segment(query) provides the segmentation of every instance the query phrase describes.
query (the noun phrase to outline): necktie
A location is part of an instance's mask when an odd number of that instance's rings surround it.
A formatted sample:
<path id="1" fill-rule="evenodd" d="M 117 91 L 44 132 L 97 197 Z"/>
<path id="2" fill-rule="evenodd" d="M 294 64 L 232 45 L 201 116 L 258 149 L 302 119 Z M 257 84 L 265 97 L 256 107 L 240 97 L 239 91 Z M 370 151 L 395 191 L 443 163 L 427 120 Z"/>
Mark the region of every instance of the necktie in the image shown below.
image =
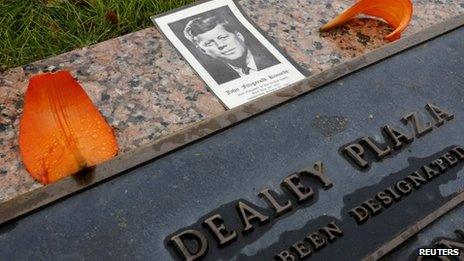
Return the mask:
<path id="1" fill-rule="evenodd" d="M 242 72 L 246 75 L 249 75 L 251 68 L 249 67 L 244 67 L 246 68 L 242 68 Z"/>

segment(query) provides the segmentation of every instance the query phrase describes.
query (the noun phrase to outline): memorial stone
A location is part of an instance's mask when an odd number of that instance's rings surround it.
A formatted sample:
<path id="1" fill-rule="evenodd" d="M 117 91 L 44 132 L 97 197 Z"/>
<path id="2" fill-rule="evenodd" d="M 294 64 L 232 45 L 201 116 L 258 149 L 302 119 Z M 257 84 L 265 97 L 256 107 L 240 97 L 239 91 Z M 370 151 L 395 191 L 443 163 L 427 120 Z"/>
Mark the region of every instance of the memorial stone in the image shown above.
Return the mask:
<path id="1" fill-rule="evenodd" d="M 173 152 L 146 162 L 106 181 L 19 218 L 4 223 L 0 228 L 0 254 L 5 260 L 24 259 L 149 259 L 162 260 L 179 259 L 230 260 L 297 260 L 307 258 L 317 260 L 375 260 L 383 257 L 395 259 L 418 258 L 419 248 L 459 249 L 461 257 L 464 250 L 464 191 L 464 94 L 463 90 L 464 28 L 459 28 L 333 82 L 323 87 L 297 97 Z M 240 117 L 241 110 L 231 112 L 231 117 Z"/>

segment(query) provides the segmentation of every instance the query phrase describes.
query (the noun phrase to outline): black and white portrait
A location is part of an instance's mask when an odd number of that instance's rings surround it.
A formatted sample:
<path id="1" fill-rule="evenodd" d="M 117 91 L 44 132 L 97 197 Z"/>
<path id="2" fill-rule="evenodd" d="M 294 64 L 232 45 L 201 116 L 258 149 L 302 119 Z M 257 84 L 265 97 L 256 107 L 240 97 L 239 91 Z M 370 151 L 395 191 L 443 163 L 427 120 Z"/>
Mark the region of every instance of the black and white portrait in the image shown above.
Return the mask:
<path id="1" fill-rule="evenodd" d="M 216 82 L 220 84 L 242 77 L 267 68 L 280 63 L 244 26 L 239 23 L 227 6 L 209 11 L 169 24 L 175 35 L 179 38 L 211 75 Z"/>
<path id="2" fill-rule="evenodd" d="M 197 3 L 191 6 L 179 9 L 167 14 L 151 17 L 158 28 L 206 83 L 227 108 L 232 108 L 247 102 L 265 94 L 289 85 L 306 77 L 289 57 L 284 54 L 250 22 L 233 0 L 211 0 Z"/>

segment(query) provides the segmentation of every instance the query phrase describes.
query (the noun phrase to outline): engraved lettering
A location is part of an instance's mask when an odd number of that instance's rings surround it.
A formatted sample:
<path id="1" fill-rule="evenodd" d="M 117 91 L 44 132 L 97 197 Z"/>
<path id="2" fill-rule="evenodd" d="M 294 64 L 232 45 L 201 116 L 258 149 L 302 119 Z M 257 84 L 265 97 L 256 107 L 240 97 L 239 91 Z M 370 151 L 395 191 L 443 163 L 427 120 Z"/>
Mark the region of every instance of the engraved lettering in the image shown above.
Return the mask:
<path id="1" fill-rule="evenodd" d="M 317 251 L 321 249 L 326 246 L 327 243 L 325 239 L 321 237 L 319 233 L 315 232 L 307 236 L 306 238 L 310 243 L 313 247 L 314 250 Z"/>
<path id="2" fill-rule="evenodd" d="M 391 187 L 389 187 L 384 191 L 390 194 L 393 198 L 395 202 L 397 202 L 401 200 L 400 194 L 399 196 Z"/>
<path id="3" fill-rule="evenodd" d="M 360 142 L 361 142 L 364 144 L 374 153 L 377 160 L 380 160 L 391 154 L 391 149 L 388 145 L 387 147 L 383 149 L 378 146 L 374 141 L 372 141 L 370 137 L 366 136 L 362 138 Z"/>
<path id="4" fill-rule="evenodd" d="M 368 220 L 369 216 L 369 214 L 368 210 L 361 206 L 358 206 L 358 207 L 351 209 L 349 212 L 350 215 L 353 216 L 356 221 L 358 225 L 360 225 L 364 223 Z"/>
<path id="5" fill-rule="evenodd" d="M 295 258 L 292 254 L 291 255 L 289 251 L 285 250 L 283 251 L 282 251 L 274 257 L 277 259 L 283 261 L 294 261 L 295 259 Z"/>
<path id="6" fill-rule="evenodd" d="M 369 198 L 356 207 L 350 210 L 349 213 L 357 222 L 359 226 L 365 223 L 368 219 L 373 218 L 377 215 L 382 212 L 384 208 L 391 207 L 392 204 L 399 201 L 404 198 L 413 193 L 414 189 L 420 189 L 422 186 L 441 174 L 438 168 L 444 173 L 453 165 L 455 165 L 458 161 L 452 152 L 457 148 L 454 148 L 433 161 L 427 165 L 425 165 L 411 174 L 400 180 L 397 180 L 395 184 L 386 188 L 385 190 L 377 193 L 373 198 Z M 450 164 L 447 165 L 444 158 L 448 158 Z M 462 235 L 464 239 L 464 230 Z"/>
<path id="7" fill-rule="evenodd" d="M 300 204 L 307 200 L 308 200 L 313 197 L 314 193 L 312 189 L 313 188 L 304 187 L 301 183 L 298 175 L 297 174 L 293 174 L 284 179 L 283 183 L 282 181 L 282 186 L 286 187 L 289 191 L 293 193 L 297 198 L 297 202 Z"/>
<path id="8" fill-rule="evenodd" d="M 334 242 L 338 238 L 343 237 L 343 232 L 339 226 L 335 223 L 337 222 L 333 221 L 318 230 L 318 231 L 311 233 L 302 240 L 298 240 L 287 249 L 276 254 L 274 258 L 278 260 L 302 260 L 310 257 L 312 253 L 318 251 L 323 248 Z"/>
<path id="9" fill-rule="evenodd" d="M 411 185 L 407 182 L 403 180 L 396 182 L 395 188 L 401 193 L 401 194 L 406 195 L 410 194 L 412 190 L 412 189 Z"/>
<path id="10" fill-rule="evenodd" d="M 421 167 L 423 168 L 421 168 L 424 173 L 425 174 L 426 174 L 427 179 L 431 180 L 432 179 L 439 175 L 440 173 L 437 171 L 425 165 L 423 166 Z"/>
<path id="11" fill-rule="evenodd" d="M 382 208 L 380 204 L 374 200 L 373 199 L 369 199 L 362 203 L 362 204 L 366 209 L 370 210 L 370 214 L 371 213 L 373 217 L 381 212 L 382 212 Z"/>
<path id="12" fill-rule="evenodd" d="M 265 201 L 275 212 L 275 216 L 278 217 L 288 212 L 292 209 L 292 204 L 290 200 L 286 200 L 288 201 L 283 205 L 279 204 L 275 198 L 270 192 L 270 190 L 266 188 L 262 190 L 259 194 L 260 197 L 265 199 Z"/>
<path id="13" fill-rule="evenodd" d="M 393 148 L 397 150 L 403 147 L 404 144 L 408 144 L 414 140 L 414 138 L 412 137 L 410 137 L 403 133 L 398 130 L 395 129 L 388 125 L 385 125 L 383 129 L 393 143 Z"/>
<path id="14" fill-rule="evenodd" d="M 328 241 L 331 242 L 335 241 L 337 237 L 342 237 L 343 235 L 343 231 L 339 228 L 335 222 L 332 222 L 320 229 L 321 233 L 325 234 L 327 238 Z"/>
<path id="15" fill-rule="evenodd" d="M 261 226 L 269 221 L 269 217 L 265 215 L 262 214 L 245 203 L 241 201 L 239 201 L 236 207 L 239 214 L 244 228 L 242 234 L 246 234 L 254 230 L 254 226 L 251 223 L 251 221 L 258 220 L 258 224 Z"/>
<path id="16" fill-rule="evenodd" d="M 429 132 L 433 130 L 433 125 L 429 122 L 425 123 L 425 125 L 422 124 L 418 116 L 418 112 L 413 112 L 406 115 L 402 118 L 403 123 L 407 124 L 410 121 L 414 129 L 415 133 L 418 138 L 424 135 Z"/>
<path id="17" fill-rule="evenodd" d="M 442 173 L 445 171 L 446 171 L 447 168 L 442 159 L 437 159 L 433 161 L 430 165 L 432 165 L 438 167 L 438 171 Z"/>
<path id="18" fill-rule="evenodd" d="M 408 113 L 401 118 L 403 124 L 412 126 L 412 132 L 406 132 L 400 129 L 395 128 L 388 124 L 382 127 L 382 133 L 384 133 L 388 144 L 383 145 L 377 142 L 369 136 L 364 136 L 357 142 L 353 142 L 341 148 L 340 152 L 344 157 L 362 170 L 368 168 L 370 165 L 369 157 L 365 157 L 366 150 L 369 150 L 375 157 L 376 161 L 380 161 L 392 154 L 393 151 L 402 149 L 408 144 L 414 141 L 415 137 L 419 138 L 430 132 L 434 129 L 434 125 L 439 126 L 448 121 L 454 118 L 454 115 L 442 109 L 435 105 L 429 103 L 426 106 L 428 113 L 434 118 L 434 122 L 421 119 L 420 114 L 416 111 Z M 464 159 L 464 149 L 461 148 L 452 153 L 457 153 L 460 159 Z M 443 166 L 438 166 L 443 172 L 444 170 Z M 448 158 L 452 161 L 447 161 L 453 163 L 453 158 Z M 440 165 L 438 161 L 436 164 Z"/>
<path id="19" fill-rule="evenodd" d="M 237 236 L 236 232 L 234 231 L 229 232 L 225 227 L 224 222 L 224 221 L 221 215 L 217 214 L 216 214 L 206 219 L 203 223 L 214 237 L 218 244 L 218 247 L 221 248 L 236 240 Z"/>
<path id="20" fill-rule="evenodd" d="M 200 232 L 196 230 L 190 229 L 191 230 L 186 230 L 178 234 L 171 237 L 170 239 L 170 243 L 173 244 L 178 253 L 182 256 L 184 260 L 192 261 L 198 259 L 202 257 L 206 254 L 208 247 L 208 242 L 205 236 Z M 184 244 L 187 240 L 191 241 L 195 241 L 197 246 L 195 250 L 190 249 Z"/>
<path id="21" fill-rule="evenodd" d="M 452 167 L 456 165 L 459 162 L 457 158 L 455 158 L 452 154 L 448 152 L 449 153 L 445 153 L 442 157 L 446 162 L 448 165 L 448 166 Z"/>
<path id="22" fill-rule="evenodd" d="M 384 207 L 388 207 L 393 203 L 393 199 L 386 193 L 382 191 L 383 192 L 379 192 L 375 197 Z"/>
<path id="23" fill-rule="evenodd" d="M 446 122 L 444 121 L 449 121 L 453 119 L 454 117 L 454 115 L 442 109 L 437 106 L 432 104 L 433 103 L 428 103 L 426 106 L 426 108 L 429 112 L 434 118 L 436 122 L 436 124 L 435 124 L 437 127 L 442 125 Z"/>
<path id="24" fill-rule="evenodd" d="M 297 243 L 293 244 L 291 248 L 293 248 L 297 253 L 299 258 L 302 259 L 307 257 L 311 255 L 312 252 L 311 251 L 308 247 L 306 247 L 303 241 L 298 241 Z"/>
<path id="25" fill-rule="evenodd" d="M 455 148 L 451 151 L 458 155 L 460 159 L 460 160 L 464 160 L 464 148 L 460 147 L 457 147 Z"/>
<path id="26" fill-rule="evenodd" d="M 406 179 L 410 180 L 413 184 L 414 188 L 419 189 L 422 185 L 427 183 L 427 181 L 418 171 L 414 172 L 414 173 L 407 176 Z"/>
<path id="27" fill-rule="evenodd" d="M 369 163 L 363 158 L 365 151 L 363 147 L 359 144 L 358 143 L 354 143 L 349 145 L 348 145 L 342 149 L 342 152 L 346 154 L 350 159 L 354 161 L 354 162 L 359 168 L 364 169 L 368 167 Z"/>
<path id="28" fill-rule="evenodd" d="M 324 167 L 322 161 L 318 161 L 314 163 L 313 169 L 306 168 L 300 172 L 300 175 L 307 175 L 311 177 L 314 177 L 320 181 L 324 189 L 326 190 L 332 187 L 334 185 L 333 184 L 329 178 L 325 175 L 324 174 Z"/>

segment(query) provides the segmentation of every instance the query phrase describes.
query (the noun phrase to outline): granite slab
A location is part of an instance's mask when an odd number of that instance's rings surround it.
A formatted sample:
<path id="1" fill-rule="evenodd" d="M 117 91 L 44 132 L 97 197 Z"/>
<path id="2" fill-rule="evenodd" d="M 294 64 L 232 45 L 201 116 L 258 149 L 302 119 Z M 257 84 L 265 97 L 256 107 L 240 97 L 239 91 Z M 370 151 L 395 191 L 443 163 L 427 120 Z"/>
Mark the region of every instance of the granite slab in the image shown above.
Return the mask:
<path id="1" fill-rule="evenodd" d="M 433 238 L 463 226 L 464 206 L 458 207 L 448 215 L 435 212 L 456 198 L 464 202 L 464 98 L 462 66 L 464 62 L 464 27 L 455 30 L 342 78 L 312 92 L 303 95 L 209 137 L 139 166 L 100 185 L 94 186 L 0 226 L 0 255 L 6 260 L 185 260 L 173 239 L 185 231 L 195 230 L 206 239 L 202 244 L 192 236 L 182 238 L 193 254 L 204 246 L 204 258 L 191 260 L 308 260 L 299 257 L 311 250 L 310 260 L 361 260 L 385 244 L 394 245 L 390 260 L 416 260 L 417 247 L 426 246 Z M 388 146 L 392 152 L 377 159 L 367 148 L 363 157 L 371 167 L 359 170 L 341 151 L 362 136 L 368 136 L 383 150 Z M 421 136 L 411 123 L 403 124 L 400 119 L 411 112 L 417 112 L 423 127 L 428 121 L 432 129 Z M 395 146 L 395 140 L 382 134 L 380 129 L 387 124 L 414 140 L 401 138 L 400 146 Z M 447 111 L 448 116 L 441 116 L 442 124 L 426 108 L 429 102 Z M 259 193 L 266 188 L 280 206 L 291 205 L 278 214 L 276 205 L 272 205 Z M 436 222 L 422 234 L 417 223 L 431 214 Z M 361 219 L 351 211 L 365 206 L 369 214 Z M 334 223 L 340 232 L 326 233 L 322 228 Z M 414 172 L 427 180 L 415 184 L 411 178 Z M 398 241 L 390 243 L 402 230 L 411 231 Z M 239 212 L 240 203 L 248 206 L 255 212 Z M 290 253 L 295 259 L 278 258 L 283 251 Z M 417 62 L 428 59 L 422 66 L 414 66 Z M 296 244 L 303 245 L 301 252 L 296 251 Z M 317 172 L 326 179 L 314 178 Z M 408 238 L 403 247 L 395 248 Z M 451 151 L 459 146 L 461 152 Z M 377 258 L 386 255 L 384 250 Z"/>
<path id="2" fill-rule="evenodd" d="M 0 73 L 0 202 L 4 202 L 26 192 L 42 186 L 31 178 L 22 164 L 19 155 L 17 137 L 20 116 L 22 111 L 23 95 L 27 87 L 28 79 L 36 73 L 64 69 L 73 73 L 114 129 L 120 146 L 120 153 L 126 153 L 138 147 L 146 145 L 161 137 L 165 136 L 189 125 L 225 111 L 214 95 L 209 92 L 204 84 L 176 51 L 154 28 L 148 28 L 127 35 L 16 68 Z M 314 75 L 335 65 L 367 53 L 387 43 L 382 37 L 392 30 L 384 23 L 376 20 L 363 18 L 354 20 L 336 30 L 322 34 L 317 31 L 319 27 L 351 4 L 349 0 L 325 1 L 280 0 L 268 1 L 243 0 L 239 2 L 247 15 L 296 61 Z M 413 20 L 402 37 L 405 37 L 435 24 L 464 13 L 464 0 L 441 0 L 433 1 L 419 0 L 414 2 L 415 9 Z"/>

